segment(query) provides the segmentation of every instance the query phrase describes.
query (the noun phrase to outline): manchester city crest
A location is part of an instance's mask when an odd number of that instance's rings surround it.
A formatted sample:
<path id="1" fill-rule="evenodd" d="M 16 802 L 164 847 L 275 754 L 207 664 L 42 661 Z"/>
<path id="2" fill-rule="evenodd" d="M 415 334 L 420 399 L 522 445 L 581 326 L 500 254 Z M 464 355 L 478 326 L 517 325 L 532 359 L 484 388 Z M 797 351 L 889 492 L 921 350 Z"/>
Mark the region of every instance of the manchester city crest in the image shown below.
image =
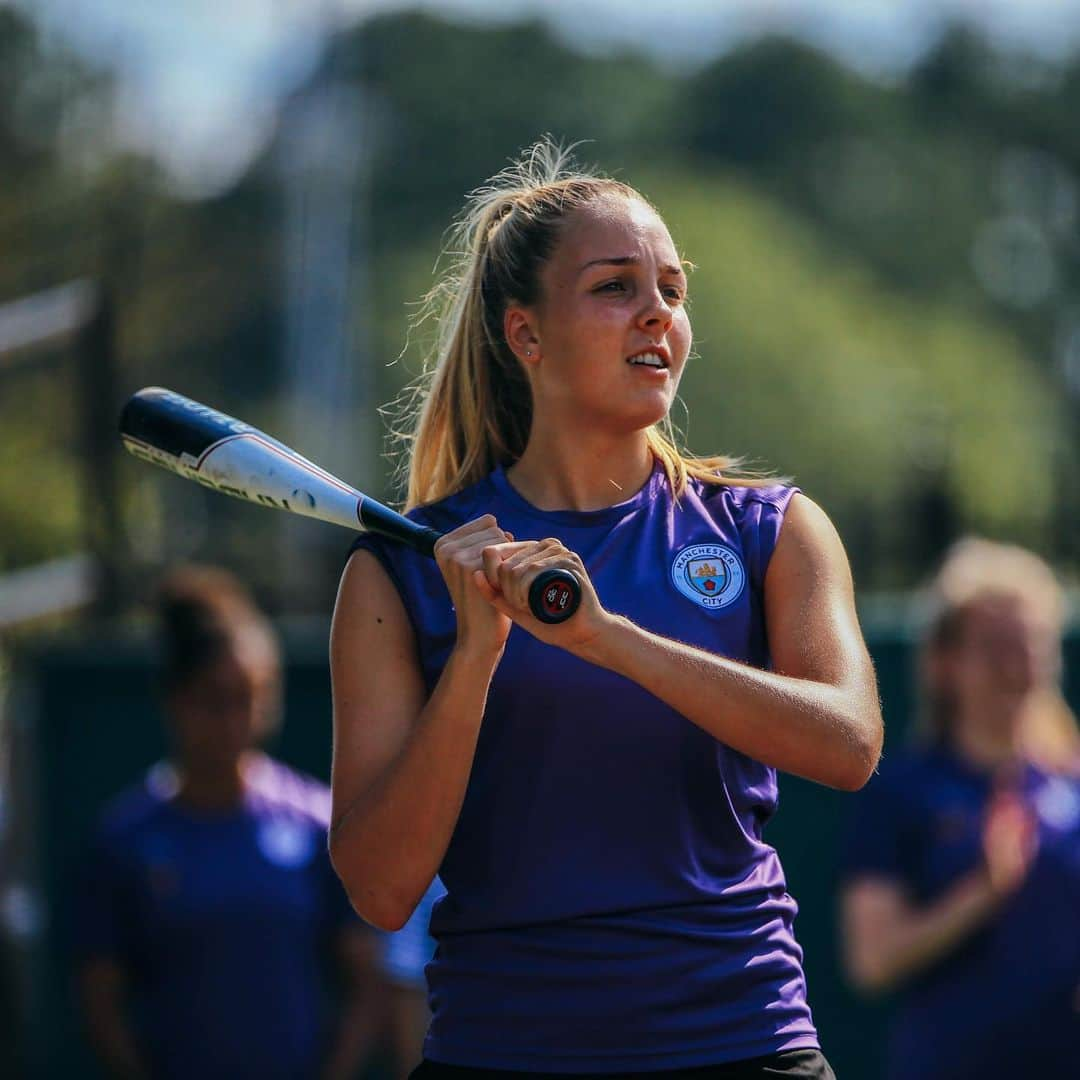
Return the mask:
<path id="1" fill-rule="evenodd" d="M 724 545 L 712 544 L 700 544 L 683 549 L 677 556 L 672 565 L 672 581 L 682 594 L 703 607 L 710 609 L 724 608 L 739 598 L 745 586 L 746 574 L 741 561 L 734 551 Z"/>

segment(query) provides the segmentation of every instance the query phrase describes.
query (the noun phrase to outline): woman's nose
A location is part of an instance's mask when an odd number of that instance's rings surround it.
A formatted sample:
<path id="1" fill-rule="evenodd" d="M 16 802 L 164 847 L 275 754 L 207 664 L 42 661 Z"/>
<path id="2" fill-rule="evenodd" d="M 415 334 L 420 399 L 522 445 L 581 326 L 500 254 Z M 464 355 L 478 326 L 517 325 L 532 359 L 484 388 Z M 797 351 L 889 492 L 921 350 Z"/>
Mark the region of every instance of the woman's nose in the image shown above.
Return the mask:
<path id="1" fill-rule="evenodd" d="M 654 329 L 660 327 L 664 333 L 669 329 L 672 323 L 672 310 L 661 293 L 655 292 L 649 299 L 648 303 L 642 310 L 639 317 L 639 321 L 642 326 Z"/>

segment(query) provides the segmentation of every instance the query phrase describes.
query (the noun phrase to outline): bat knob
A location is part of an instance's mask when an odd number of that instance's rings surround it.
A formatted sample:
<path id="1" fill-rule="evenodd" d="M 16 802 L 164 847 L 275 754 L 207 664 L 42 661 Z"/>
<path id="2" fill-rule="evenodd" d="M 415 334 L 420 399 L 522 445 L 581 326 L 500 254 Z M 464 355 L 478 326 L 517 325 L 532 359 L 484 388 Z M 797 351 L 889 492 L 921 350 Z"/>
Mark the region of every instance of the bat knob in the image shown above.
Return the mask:
<path id="1" fill-rule="evenodd" d="M 534 616 L 542 622 L 549 624 L 561 623 L 572 616 L 580 604 L 582 588 L 579 578 L 572 571 L 561 569 L 553 569 L 542 572 L 533 580 L 529 592 L 529 606 Z"/>

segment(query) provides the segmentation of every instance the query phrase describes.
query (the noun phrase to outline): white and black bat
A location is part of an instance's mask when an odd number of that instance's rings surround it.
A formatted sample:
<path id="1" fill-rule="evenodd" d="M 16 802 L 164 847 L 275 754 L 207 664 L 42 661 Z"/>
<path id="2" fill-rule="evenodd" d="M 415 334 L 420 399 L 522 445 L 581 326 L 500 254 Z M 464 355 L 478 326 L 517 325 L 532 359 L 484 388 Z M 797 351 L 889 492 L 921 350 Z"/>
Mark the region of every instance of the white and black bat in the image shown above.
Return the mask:
<path id="1" fill-rule="evenodd" d="M 132 396 L 122 410 L 119 427 L 124 446 L 133 455 L 213 489 L 251 502 L 323 520 L 355 530 L 375 532 L 433 558 L 434 546 L 442 533 L 413 521 L 355 489 L 285 445 L 248 424 L 164 388 L 148 386 Z M 544 623 L 557 623 L 569 618 L 580 604 L 581 582 L 572 571 L 558 569 L 541 572 L 531 585 L 529 599 L 532 613 Z"/>

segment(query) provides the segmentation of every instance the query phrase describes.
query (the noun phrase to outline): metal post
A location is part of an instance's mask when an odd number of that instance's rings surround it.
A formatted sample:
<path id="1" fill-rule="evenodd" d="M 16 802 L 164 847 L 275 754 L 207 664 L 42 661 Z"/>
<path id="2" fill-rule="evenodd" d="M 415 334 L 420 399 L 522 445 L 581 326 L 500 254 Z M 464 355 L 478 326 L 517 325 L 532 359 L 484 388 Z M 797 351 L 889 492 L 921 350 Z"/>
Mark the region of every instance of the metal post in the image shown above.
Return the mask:
<path id="1" fill-rule="evenodd" d="M 119 614 L 123 605 L 122 569 L 127 563 L 126 539 L 122 525 L 116 461 L 118 443 L 115 422 L 120 406 L 116 385 L 114 305 L 109 290 L 103 287 L 99 290 L 93 314 L 79 332 L 76 348 L 77 387 L 79 392 L 80 450 L 83 457 L 83 500 L 87 550 L 94 557 L 97 568 L 98 587 L 93 609 L 94 615 L 107 616 Z"/>

